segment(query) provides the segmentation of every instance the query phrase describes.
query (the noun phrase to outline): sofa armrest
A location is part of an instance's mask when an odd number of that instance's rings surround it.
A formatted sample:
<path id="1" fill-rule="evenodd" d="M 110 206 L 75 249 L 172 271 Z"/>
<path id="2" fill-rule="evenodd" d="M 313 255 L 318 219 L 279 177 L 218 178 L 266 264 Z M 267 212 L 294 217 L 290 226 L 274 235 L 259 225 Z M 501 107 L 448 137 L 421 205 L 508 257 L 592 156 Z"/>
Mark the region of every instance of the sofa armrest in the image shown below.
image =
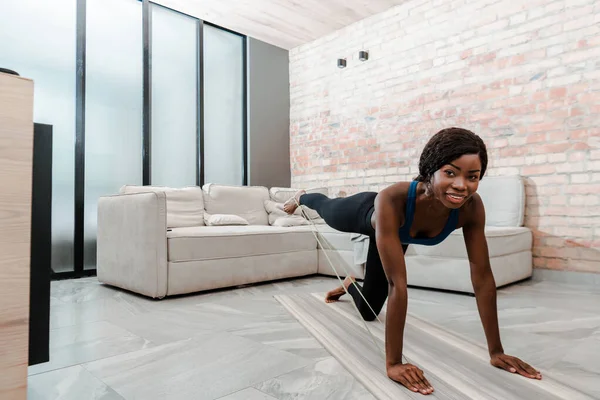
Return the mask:
<path id="1" fill-rule="evenodd" d="M 100 197 L 98 203 L 97 256 L 97 276 L 99 281 L 155 298 L 161 298 L 167 295 L 167 250 L 166 195 L 161 192 L 148 192 L 146 193 L 123 194 Z"/>

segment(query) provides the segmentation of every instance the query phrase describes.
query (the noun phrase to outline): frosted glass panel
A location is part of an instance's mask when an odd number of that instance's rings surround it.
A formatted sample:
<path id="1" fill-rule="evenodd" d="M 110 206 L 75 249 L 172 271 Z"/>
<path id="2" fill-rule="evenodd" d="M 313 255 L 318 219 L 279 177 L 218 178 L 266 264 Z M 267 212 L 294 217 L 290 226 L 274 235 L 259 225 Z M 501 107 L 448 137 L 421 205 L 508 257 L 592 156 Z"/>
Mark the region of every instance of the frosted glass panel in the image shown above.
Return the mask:
<path id="1" fill-rule="evenodd" d="M 197 88 L 198 66 L 198 34 L 196 20 L 177 12 L 152 4 L 152 34 L 151 38 L 152 92 L 151 169 L 151 184 L 175 187 L 196 185 L 197 157 L 197 116 L 198 105 Z"/>
<path id="2" fill-rule="evenodd" d="M 34 122 L 53 125 L 52 216 L 52 267 L 55 272 L 74 270 L 73 244 L 74 240 L 74 190 L 75 106 L 76 24 L 76 0 L 54 0 L 50 2 L 35 0 L 2 0 L 0 8 L 0 67 L 13 70 L 23 76 L 34 80 Z"/>
<path id="3" fill-rule="evenodd" d="M 204 30 L 204 149 L 205 183 L 212 183 L 236 185 L 243 185 L 243 38 L 239 36 L 220 29 L 205 25 Z"/>
<path id="4" fill-rule="evenodd" d="M 97 204 L 99 196 L 115 194 L 123 184 L 142 184 L 142 155 L 143 62 L 142 17 L 142 3 L 135 0 L 87 0 L 87 39 L 85 172 L 85 241 L 84 256 L 86 269 L 95 268 L 96 250 Z"/>

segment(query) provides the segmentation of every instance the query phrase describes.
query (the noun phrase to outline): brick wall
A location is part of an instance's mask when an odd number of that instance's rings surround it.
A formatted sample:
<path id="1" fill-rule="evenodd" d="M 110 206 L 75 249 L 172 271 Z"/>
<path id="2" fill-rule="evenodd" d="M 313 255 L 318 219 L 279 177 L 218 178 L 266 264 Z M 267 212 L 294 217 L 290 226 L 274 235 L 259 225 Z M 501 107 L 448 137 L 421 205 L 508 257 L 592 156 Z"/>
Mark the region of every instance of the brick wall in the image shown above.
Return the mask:
<path id="1" fill-rule="evenodd" d="M 489 149 L 489 175 L 521 174 L 526 178 L 527 192 L 526 225 L 534 230 L 535 267 L 542 268 L 600 272 L 600 3 L 589 0 L 499 0 L 409 0 L 404 4 L 290 51 L 292 184 L 298 187 L 328 185 L 333 196 L 340 190 L 350 194 L 363 190 L 380 190 L 394 182 L 414 178 L 417 173 L 418 156 L 429 137 L 443 127 L 460 126 L 473 130 L 484 138 Z M 365 63 L 358 60 L 358 50 L 369 50 L 370 59 Z M 336 58 L 347 58 L 347 69 L 337 69 Z"/>

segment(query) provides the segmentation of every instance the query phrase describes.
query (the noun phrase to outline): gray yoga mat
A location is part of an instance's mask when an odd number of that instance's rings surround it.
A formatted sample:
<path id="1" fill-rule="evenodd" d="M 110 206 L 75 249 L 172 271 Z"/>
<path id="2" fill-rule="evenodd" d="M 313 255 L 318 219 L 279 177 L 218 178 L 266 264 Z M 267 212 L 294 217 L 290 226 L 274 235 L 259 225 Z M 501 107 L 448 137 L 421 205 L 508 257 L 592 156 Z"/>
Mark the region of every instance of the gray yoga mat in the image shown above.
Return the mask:
<path id="1" fill-rule="evenodd" d="M 388 378 L 385 371 L 384 350 L 384 336 L 385 309 L 379 316 L 380 321 L 364 322 L 348 299 L 332 303 L 325 303 L 322 294 L 275 295 L 278 301 L 359 381 L 378 399 L 441 399 L 506 400 L 510 399 L 579 400 L 592 400 L 592 398 L 553 379 L 542 371 L 543 380 L 534 380 L 506 372 L 490 365 L 487 350 L 478 344 L 440 327 L 408 314 L 404 335 L 404 355 L 408 361 L 422 369 L 435 390 L 431 395 L 425 395 L 413 392 Z"/>

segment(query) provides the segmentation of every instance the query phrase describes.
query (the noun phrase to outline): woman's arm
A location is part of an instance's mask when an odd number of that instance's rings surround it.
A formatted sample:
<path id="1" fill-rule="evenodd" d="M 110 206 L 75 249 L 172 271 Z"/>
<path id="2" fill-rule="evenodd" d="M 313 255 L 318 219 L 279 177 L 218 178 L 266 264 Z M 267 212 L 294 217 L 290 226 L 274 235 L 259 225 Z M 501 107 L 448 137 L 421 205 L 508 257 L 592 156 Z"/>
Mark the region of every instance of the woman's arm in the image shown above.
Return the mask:
<path id="1" fill-rule="evenodd" d="M 376 244 L 388 282 L 388 300 L 385 327 L 386 369 L 389 377 L 415 392 L 419 391 L 424 394 L 433 393 L 433 388 L 424 375 L 421 369 L 411 364 L 402 364 L 403 344 L 403 337 L 406 318 L 408 298 L 405 260 L 401 242 L 399 236 L 400 222 L 403 218 L 403 211 L 402 188 L 395 185 L 380 192 L 375 200 L 376 232 Z"/>
<path id="2" fill-rule="evenodd" d="M 475 194 L 472 198 L 473 203 L 471 204 L 470 211 L 463 229 L 463 234 L 470 265 L 470 274 L 480 316 L 483 326 L 488 345 L 490 356 L 503 352 L 499 330 L 497 313 L 496 286 L 494 277 L 490 265 L 488 248 L 485 233 L 485 211 L 483 203 L 479 195 Z"/>
<path id="3" fill-rule="evenodd" d="M 389 293 L 386 324 L 386 362 L 388 367 L 393 365 L 402 364 L 403 336 L 407 307 L 407 290 L 406 269 L 403 250 L 398 233 L 400 228 L 399 216 L 395 208 L 394 200 L 391 194 L 384 190 L 377 196 L 375 204 L 376 220 L 376 244 L 389 285 Z"/>
<path id="4" fill-rule="evenodd" d="M 467 220 L 463 228 L 464 239 L 469 260 L 471 277 L 479 313 L 485 334 L 492 365 L 531 378 L 541 379 L 541 374 L 526 363 L 515 357 L 505 355 L 500 336 L 497 312 L 497 296 L 496 285 L 490 263 L 487 242 L 485 235 L 485 210 L 484 205 L 479 195 L 475 194 L 472 198 L 473 202 L 468 213 Z"/>

